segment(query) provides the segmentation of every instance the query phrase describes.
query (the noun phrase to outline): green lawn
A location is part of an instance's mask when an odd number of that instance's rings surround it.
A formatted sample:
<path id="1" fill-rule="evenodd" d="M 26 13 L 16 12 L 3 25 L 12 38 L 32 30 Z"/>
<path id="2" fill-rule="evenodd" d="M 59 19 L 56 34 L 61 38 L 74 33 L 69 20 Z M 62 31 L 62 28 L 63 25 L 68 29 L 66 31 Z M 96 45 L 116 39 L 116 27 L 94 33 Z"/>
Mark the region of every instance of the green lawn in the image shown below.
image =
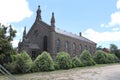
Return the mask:
<path id="1" fill-rule="evenodd" d="M 120 65 L 118 64 L 100 64 L 102 65 L 98 65 L 87 67 L 83 67 L 75 68 L 67 70 L 60 70 L 48 72 L 42 72 L 30 73 L 24 74 L 14 75 L 14 77 L 18 80 L 78 80 L 75 78 L 80 77 L 81 74 L 85 74 L 90 73 L 94 75 L 99 73 L 98 72 L 92 69 L 98 69 L 102 67 L 110 66 L 115 65 Z M 2 75 L 0 75 L 0 80 L 10 80 L 8 78 Z M 86 80 L 91 80 L 89 79 L 83 79 Z"/>

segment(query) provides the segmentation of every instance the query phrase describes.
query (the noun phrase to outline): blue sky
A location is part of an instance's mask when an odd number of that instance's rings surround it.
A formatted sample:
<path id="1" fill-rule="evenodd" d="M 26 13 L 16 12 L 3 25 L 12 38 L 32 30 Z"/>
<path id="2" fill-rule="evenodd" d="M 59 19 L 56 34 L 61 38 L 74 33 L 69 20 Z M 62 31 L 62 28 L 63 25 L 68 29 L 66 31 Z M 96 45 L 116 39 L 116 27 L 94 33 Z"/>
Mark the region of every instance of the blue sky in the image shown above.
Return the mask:
<path id="1" fill-rule="evenodd" d="M 13 44 L 15 46 L 17 46 L 18 41 L 22 38 L 22 33 L 25 25 L 27 28 L 27 32 L 35 21 L 36 13 L 36 11 L 38 7 L 39 4 L 40 6 L 42 11 L 41 16 L 42 16 L 42 20 L 49 24 L 50 24 L 50 22 L 51 16 L 53 11 L 55 15 L 56 24 L 56 28 L 59 28 L 68 32 L 71 32 L 78 35 L 80 31 L 81 33 L 82 31 L 82 35 L 87 38 L 91 40 L 96 42 L 98 45 L 99 46 L 105 47 L 109 47 L 110 44 L 116 44 L 120 49 L 120 0 L 0 0 L 0 11 L 2 12 L 0 15 L 0 21 L 1 23 L 6 25 L 11 24 L 13 25 L 14 29 L 16 29 L 18 33 L 17 34 L 16 38 L 14 39 Z"/>

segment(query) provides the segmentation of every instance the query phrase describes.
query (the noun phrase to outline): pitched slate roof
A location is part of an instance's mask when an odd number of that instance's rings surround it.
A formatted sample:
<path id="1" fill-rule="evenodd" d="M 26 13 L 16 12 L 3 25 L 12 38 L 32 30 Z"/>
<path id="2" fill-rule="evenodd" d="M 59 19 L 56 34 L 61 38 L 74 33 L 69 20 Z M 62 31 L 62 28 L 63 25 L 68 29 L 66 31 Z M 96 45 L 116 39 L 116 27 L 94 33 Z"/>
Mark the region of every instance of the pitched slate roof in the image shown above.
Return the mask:
<path id="1" fill-rule="evenodd" d="M 97 44 L 96 43 L 82 36 L 79 36 L 75 34 L 68 32 L 65 31 L 57 28 L 57 29 L 54 30 L 57 32 L 57 33 L 65 35 L 71 37 L 84 41 L 91 43 Z"/>

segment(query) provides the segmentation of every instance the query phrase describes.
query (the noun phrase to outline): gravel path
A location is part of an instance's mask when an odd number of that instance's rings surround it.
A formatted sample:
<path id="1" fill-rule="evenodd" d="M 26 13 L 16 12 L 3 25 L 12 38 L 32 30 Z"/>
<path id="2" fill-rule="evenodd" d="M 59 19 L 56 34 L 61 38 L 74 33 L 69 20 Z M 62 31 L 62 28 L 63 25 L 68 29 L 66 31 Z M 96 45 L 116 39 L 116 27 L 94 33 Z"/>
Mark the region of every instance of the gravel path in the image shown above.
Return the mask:
<path id="1" fill-rule="evenodd" d="M 54 71 L 50 72 L 44 72 L 27 74 L 22 75 L 18 75 L 14 76 L 18 79 L 16 80 L 120 80 L 120 64 L 113 64 L 115 65 L 110 65 L 99 67 L 101 66 L 95 67 L 93 67 L 79 68 L 67 70 Z M 0 75 L 0 80 L 2 79 L 3 80 L 1 76 Z"/>
<path id="2" fill-rule="evenodd" d="M 77 69 L 79 70 L 75 69 L 77 70 L 72 69 L 72 70 L 63 71 L 63 73 L 59 73 L 55 74 L 53 73 L 46 76 L 47 75 L 41 76 L 46 78 L 43 79 L 47 78 L 45 79 L 48 80 L 120 80 L 120 64 L 117 64 L 113 65 L 101 67 L 89 68 L 90 69 L 84 68 L 86 69 Z"/>

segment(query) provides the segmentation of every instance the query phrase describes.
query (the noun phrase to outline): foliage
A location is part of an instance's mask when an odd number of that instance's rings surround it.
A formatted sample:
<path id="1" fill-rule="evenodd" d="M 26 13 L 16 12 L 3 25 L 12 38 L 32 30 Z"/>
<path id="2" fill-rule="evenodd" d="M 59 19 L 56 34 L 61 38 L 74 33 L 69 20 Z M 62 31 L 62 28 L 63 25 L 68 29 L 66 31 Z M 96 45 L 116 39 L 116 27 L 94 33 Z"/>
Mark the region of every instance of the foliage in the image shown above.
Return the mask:
<path id="1" fill-rule="evenodd" d="M 1 26 L 0 24 L 0 62 L 2 66 L 4 64 L 2 63 L 7 63 L 11 62 L 11 56 L 13 52 L 13 48 L 11 42 L 16 35 L 15 36 L 16 32 L 16 31 L 12 29 L 11 25 L 7 27 L 3 25 Z M 6 34 L 7 34 L 7 35 L 6 36 Z"/>
<path id="2" fill-rule="evenodd" d="M 56 63 L 59 67 L 59 69 L 68 69 L 72 68 L 72 61 L 69 54 L 65 52 L 59 52 L 57 55 L 56 59 Z"/>
<path id="3" fill-rule="evenodd" d="M 16 69 L 16 62 L 12 62 L 10 63 L 4 64 L 4 67 L 11 73 L 16 73 L 17 72 Z"/>
<path id="4" fill-rule="evenodd" d="M 112 52 L 114 54 L 120 59 L 120 50 L 114 50 L 116 51 Z"/>
<path id="5" fill-rule="evenodd" d="M 115 44 L 110 44 L 110 49 L 111 53 L 115 53 L 113 52 L 119 49 L 118 48 Z"/>
<path id="6" fill-rule="evenodd" d="M 99 46 L 95 49 L 98 50 L 103 50 L 102 46 Z"/>
<path id="7" fill-rule="evenodd" d="M 22 52 L 19 54 L 18 53 L 16 60 L 17 58 L 16 63 L 16 67 L 17 73 L 25 73 L 29 72 L 32 66 L 32 60 L 30 56 L 24 51 Z"/>
<path id="8" fill-rule="evenodd" d="M 96 63 L 101 64 L 106 64 L 107 62 L 107 53 L 103 52 L 105 51 L 100 50 L 96 51 L 96 52 L 93 57 Z"/>
<path id="9" fill-rule="evenodd" d="M 96 52 L 93 57 L 96 62 L 96 63 L 101 64 L 114 63 L 119 62 L 119 60 L 116 55 L 109 53 L 107 53 L 101 50 L 100 50 L 96 51 Z"/>
<path id="10" fill-rule="evenodd" d="M 73 68 L 78 67 L 82 67 L 83 65 L 83 64 L 77 56 L 75 56 L 72 60 L 72 67 L 75 67 Z"/>
<path id="11" fill-rule="evenodd" d="M 120 59 L 120 50 L 118 50 L 118 47 L 114 44 L 110 44 L 110 52 L 114 54 Z"/>
<path id="12" fill-rule="evenodd" d="M 96 64 L 91 55 L 89 52 L 90 51 L 84 50 L 81 54 L 80 59 L 84 65 L 85 66 L 91 66 Z"/>
<path id="13" fill-rule="evenodd" d="M 35 60 L 33 65 L 36 65 L 34 66 L 32 67 L 37 69 L 34 70 L 36 71 L 50 71 L 54 70 L 54 64 L 52 59 L 49 53 L 45 52 L 42 52 L 42 54 L 38 56 Z"/>

